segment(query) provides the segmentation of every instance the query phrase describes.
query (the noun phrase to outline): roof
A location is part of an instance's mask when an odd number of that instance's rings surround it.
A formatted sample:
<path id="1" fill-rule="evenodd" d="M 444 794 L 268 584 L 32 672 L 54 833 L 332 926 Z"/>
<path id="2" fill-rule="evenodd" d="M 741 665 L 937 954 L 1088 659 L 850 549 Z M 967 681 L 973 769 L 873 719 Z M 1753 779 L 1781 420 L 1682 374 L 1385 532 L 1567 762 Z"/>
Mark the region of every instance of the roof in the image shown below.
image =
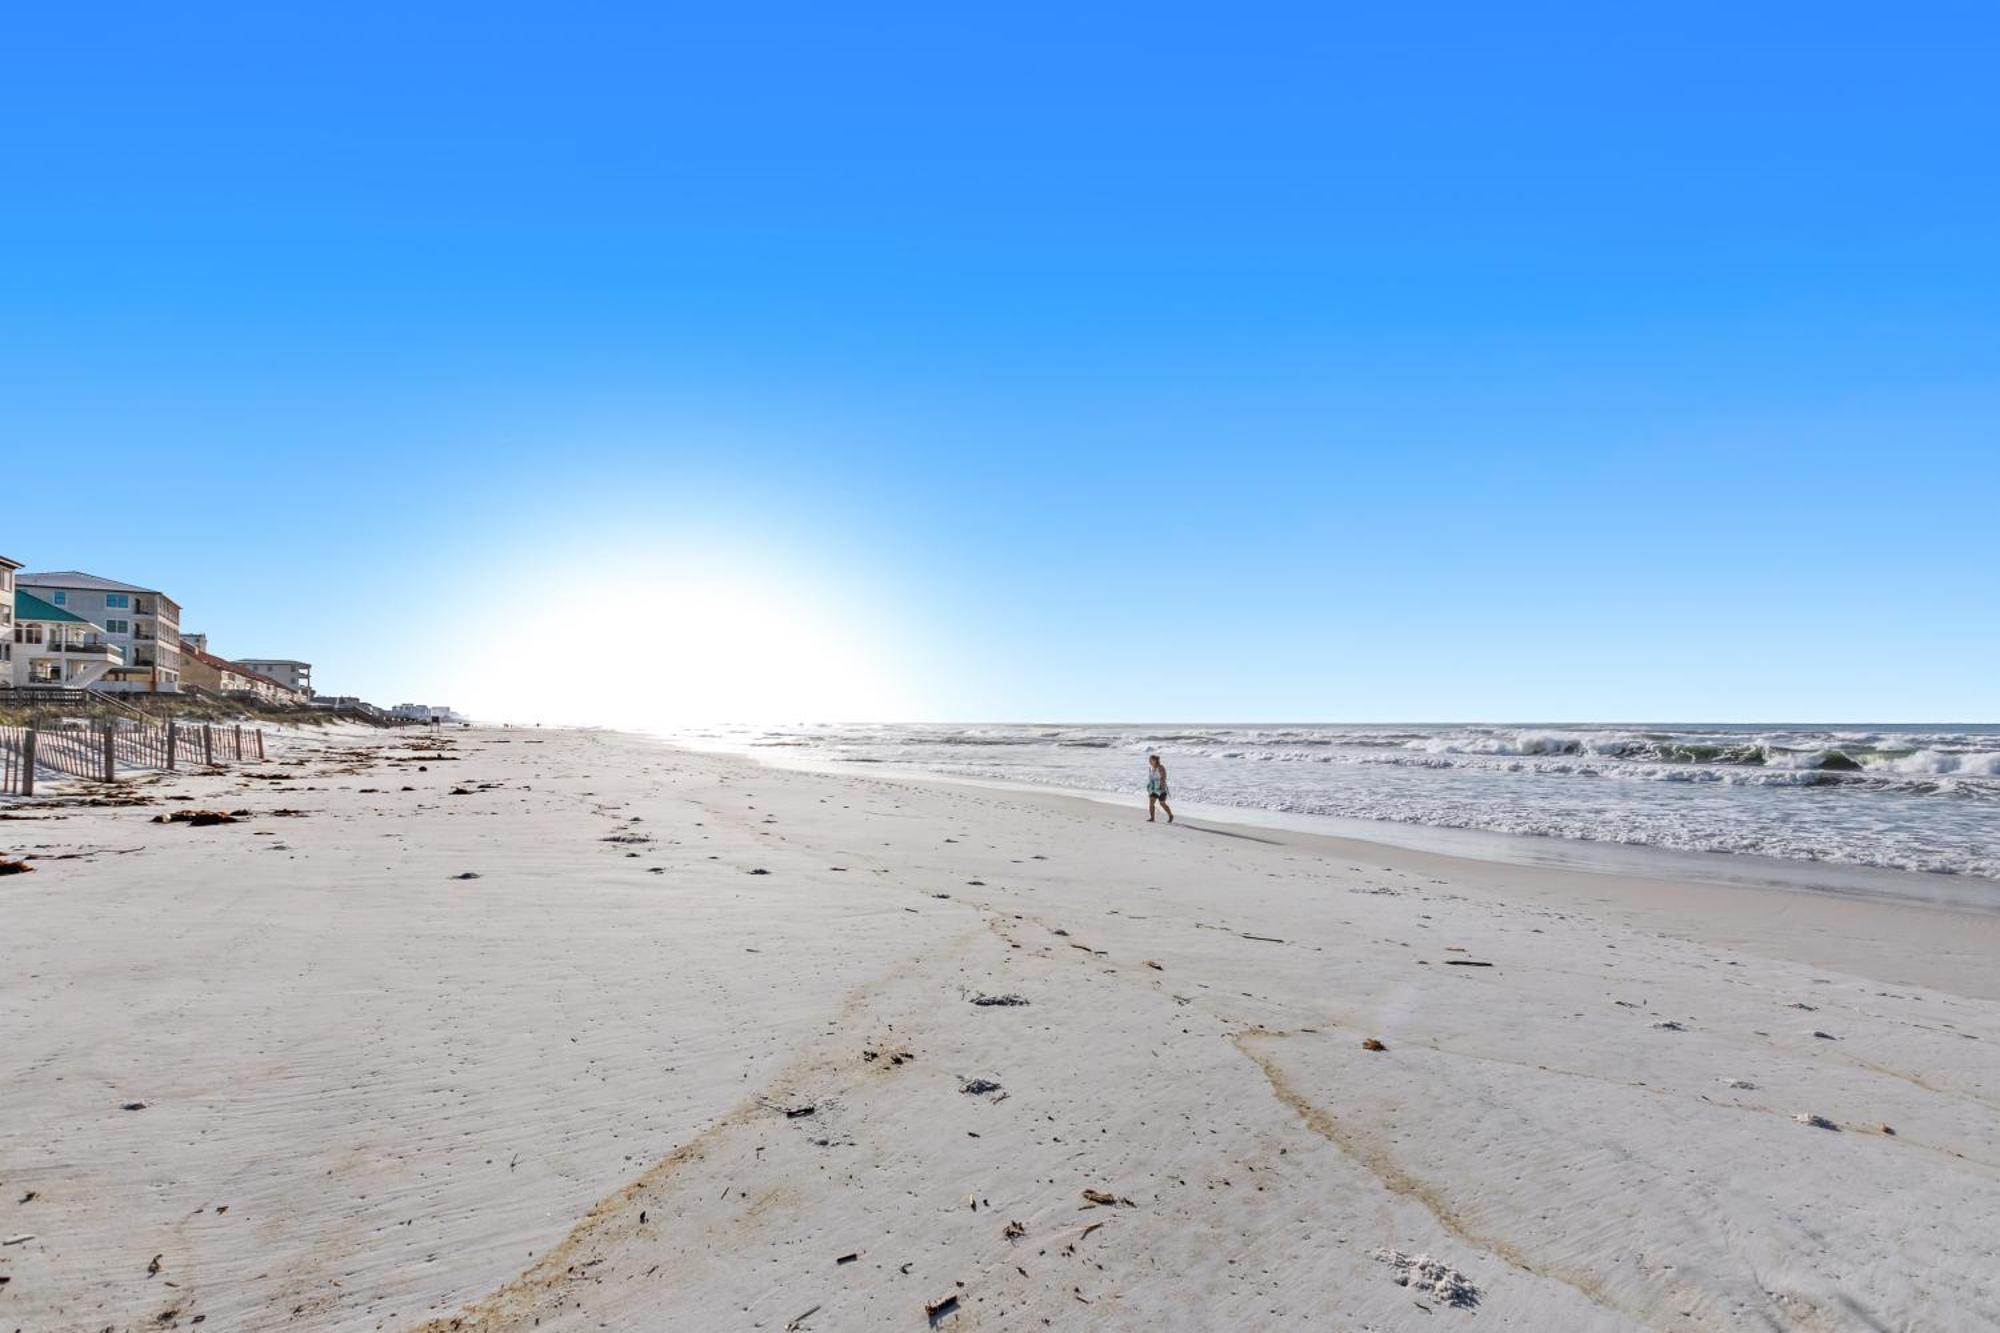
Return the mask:
<path id="1" fill-rule="evenodd" d="M 183 656 L 193 658 L 219 670 L 232 670 L 244 675 L 243 670 L 230 661 L 194 647 L 184 637 L 178 647 Z"/>
<path id="2" fill-rule="evenodd" d="M 11 569 L 19 569 L 22 563 L 4 556 L 0 556 L 0 566 L 4 566 Z"/>
<path id="3" fill-rule="evenodd" d="M 159 594 L 157 590 L 108 579 L 79 571 L 26 572 L 17 576 L 17 582 L 28 585 L 79 590 Z"/>
<path id="4" fill-rule="evenodd" d="M 17 587 L 15 593 L 15 616 L 18 621 L 88 623 L 81 617 L 47 602 L 29 592 L 24 588 Z"/>
<path id="5" fill-rule="evenodd" d="M 183 640 L 180 645 L 180 650 L 183 655 L 192 657 L 219 671 L 228 671 L 239 676 L 251 676 L 256 674 L 241 664 L 193 647 Z"/>
<path id="6" fill-rule="evenodd" d="M 238 661 L 247 664 L 253 663 L 262 665 L 311 667 L 311 663 L 294 659 L 286 659 L 262 657 L 246 657 Z"/>
<path id="7" fill-rule="evenodd" d="M 194 647 L 183 640 L 179 648 L 184 656 L 190 656 L 219 671 L 226 671 L 241 677 L 252 678 L 288 690 L 292 687 L 274 680 L 253 669 L 245 662 L 226 659 Z"/>

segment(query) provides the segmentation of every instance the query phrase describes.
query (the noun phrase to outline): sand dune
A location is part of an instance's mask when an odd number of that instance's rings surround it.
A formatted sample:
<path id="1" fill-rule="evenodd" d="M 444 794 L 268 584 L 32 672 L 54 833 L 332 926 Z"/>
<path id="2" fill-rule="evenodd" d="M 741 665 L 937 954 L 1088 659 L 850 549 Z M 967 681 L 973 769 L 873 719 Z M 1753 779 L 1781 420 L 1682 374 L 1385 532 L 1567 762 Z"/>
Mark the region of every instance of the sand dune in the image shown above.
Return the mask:
<path id="1" fill-rule="evenodd" d="M 1014 1329 L 1981 1329 L 2000 1308 L 2000 1005 L 1978 960 L 2000 958 L 1993 917 L 1802 895 L 1611 881 L 1220 826 L 1148 826 L 1131 811 L 1032 793 L 775 771 L 611 734 L 478 730 L 432 751 L 404 737 L 295 739 L 285 782 L 235 775 L 149 784 L 150 807 L 43 803 L 0 825 L 0 852 L 33 856 L 34 873 L 0 878 L 0 1241 L 0 1325 L 25 1329 Z M 259 812 L 243 823 L 201 829 L 149 823 L 177 794 Z"/>

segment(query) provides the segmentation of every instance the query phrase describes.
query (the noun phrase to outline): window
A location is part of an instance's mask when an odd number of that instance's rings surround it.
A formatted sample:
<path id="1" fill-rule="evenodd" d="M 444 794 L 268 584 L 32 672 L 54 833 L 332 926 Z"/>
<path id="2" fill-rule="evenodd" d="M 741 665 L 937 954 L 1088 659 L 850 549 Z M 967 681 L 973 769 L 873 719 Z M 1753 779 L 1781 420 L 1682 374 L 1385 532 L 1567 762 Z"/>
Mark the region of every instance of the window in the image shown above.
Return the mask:
<path id="1" fill-rule="evenodd" d="M 107 633 L 121 635 L 129 633 L 130 627 L 129 621 L 122 619 L 107 619 L 104 623 L 104 628 Z"/>
<path id="2" fill-rule="evenodd" d="M 41 644 L 43 640 L 43 628 L 41 624 L 30 622 L 16 627 L 16 641 L 28 644 Z"/>
<path id="3" fill-rule="evenodd" d="M 57 590 L 52 593 L 50 600 L 53 605 L 62 606 L 66 604 L 66 591 Z"/>
<path id="4" fill-rule="evenodd" d="M 105 603 L 107 609 L 130 609 L 130 598 L 128 594 L 106 594 Z"/>

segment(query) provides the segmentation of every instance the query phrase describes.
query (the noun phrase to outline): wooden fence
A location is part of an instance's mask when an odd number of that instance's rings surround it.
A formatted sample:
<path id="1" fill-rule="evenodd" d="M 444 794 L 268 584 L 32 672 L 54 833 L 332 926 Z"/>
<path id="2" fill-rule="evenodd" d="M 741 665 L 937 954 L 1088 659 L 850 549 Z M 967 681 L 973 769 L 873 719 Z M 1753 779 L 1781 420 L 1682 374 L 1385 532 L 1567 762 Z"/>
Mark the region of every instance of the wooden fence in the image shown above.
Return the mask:
<path id="1" fill-rule="evenodd" d="M 184 724 L 171 719 L 160 722 L 121 721 L 41 727 L 0 727 L 0 795 L 32 796 L 38 771 L 113 783 L 125 769 L 176 771 L 264 760 L 266 739 L 261 728 L 247 730 L 239 725 Z"/>
<path id="2" fill-rule="evenodd" d="M 23 791 L 26 785 L 24 776 L 30 769 L 32 757 L 27 751 L 27 729 L 16 727 L 0 727 L 0 795 L 12 795 Z"/>

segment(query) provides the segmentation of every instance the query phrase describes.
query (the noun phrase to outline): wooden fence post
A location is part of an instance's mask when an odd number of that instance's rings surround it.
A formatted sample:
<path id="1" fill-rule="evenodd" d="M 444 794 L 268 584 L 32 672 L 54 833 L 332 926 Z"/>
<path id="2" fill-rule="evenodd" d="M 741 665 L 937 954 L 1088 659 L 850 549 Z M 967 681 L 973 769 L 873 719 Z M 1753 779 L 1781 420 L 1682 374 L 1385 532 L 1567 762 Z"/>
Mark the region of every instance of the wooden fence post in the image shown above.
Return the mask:
<path id="1" fill-rule="evenodd" d="M 108 783 L 116 781 L 115 733 L 108 723 L 104 729 L 103 738 L 104 780 Z"/>
<path id="2" fill-rule="evenodd" d="M 165 769 L 170 772 L 175 771 L 177 756 L 177 722 L 170 717 L 166 725 L 165 752 Z"/>
<path id="3" fill-rule="evenodd" d="M 213 728 L 207 724 L 202 724 L 202 738 L 203 762 L 205 766 L 213 766 L 213 739 L 212 734 Z"/>
<path id="4" fill-rule="evenodd" d="M 259 761 L 265 760 L 266 756 L 264 738 L 264 733 L 262 728 L 256 729 L 256 741 L 257 757 Z"/>
<path id="5" fill-rule="evenodd" d="M 234 728 L 234 758 L 239 762 L 243 759 L 242 736 L 242 727 L 238 723 Z"/>
<path id="6" fill-rule="evenodd" d="M 36 761 L 37 735 L 36 729 L 31 725 L 26 730 L 24 739 L 23 760 L 23 770 L 21 794 L 30 797 L 34 795 L 34 782 Z"/>

